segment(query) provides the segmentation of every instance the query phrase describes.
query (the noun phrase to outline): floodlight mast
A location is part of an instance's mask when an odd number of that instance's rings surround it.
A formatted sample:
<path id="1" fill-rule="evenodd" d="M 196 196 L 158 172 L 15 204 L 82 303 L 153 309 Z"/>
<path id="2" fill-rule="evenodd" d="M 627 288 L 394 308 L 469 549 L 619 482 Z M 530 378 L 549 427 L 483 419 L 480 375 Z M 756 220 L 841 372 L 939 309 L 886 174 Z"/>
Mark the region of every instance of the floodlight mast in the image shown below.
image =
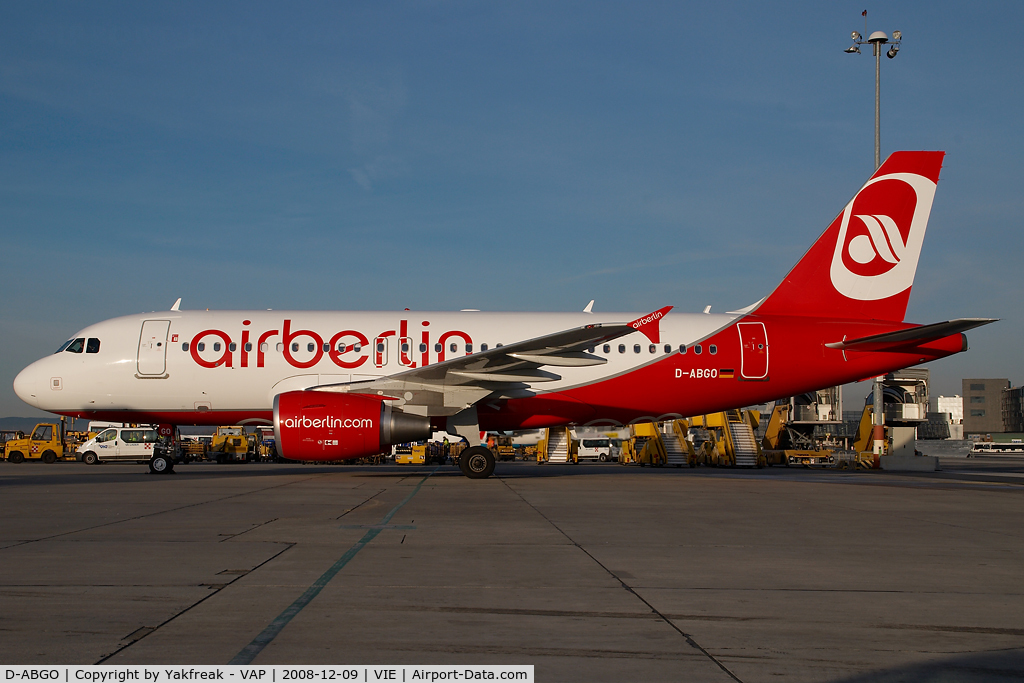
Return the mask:
<path id="1" fill-rule="evenodd" d="M 858 31 L 854 31 L 850 34 L 854 44 L 844 51 L 851 54 L 861 54 L 860 45 L 871 44 L 876 63 L 875 76 L 875 141 L 874 158 L 876 170 L 880 165 L 880 60 L 883 45 L 891 45 L 886 55 L 890 59 L 894 58 L 900 49 L 902 35 L 901 31 L 895 30 L 891 41 L 883 31 L 876 31 L 870 34 L 865 40 Z M 866 10 L 863 14 L 866 23 Z"/>

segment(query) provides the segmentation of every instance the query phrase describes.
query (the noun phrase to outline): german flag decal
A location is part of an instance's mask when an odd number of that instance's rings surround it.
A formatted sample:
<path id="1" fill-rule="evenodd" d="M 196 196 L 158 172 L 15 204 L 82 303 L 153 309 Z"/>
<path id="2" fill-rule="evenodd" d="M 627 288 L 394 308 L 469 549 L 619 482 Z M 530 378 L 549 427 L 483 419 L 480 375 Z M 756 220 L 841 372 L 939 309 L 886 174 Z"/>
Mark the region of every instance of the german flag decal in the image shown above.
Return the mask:
<path id="1" fill-rule="evenodd" d="M 719 369 L 719 378 L 723 378 L 728 379 L 734 377 L 734 369 L 731 368 Z"/>

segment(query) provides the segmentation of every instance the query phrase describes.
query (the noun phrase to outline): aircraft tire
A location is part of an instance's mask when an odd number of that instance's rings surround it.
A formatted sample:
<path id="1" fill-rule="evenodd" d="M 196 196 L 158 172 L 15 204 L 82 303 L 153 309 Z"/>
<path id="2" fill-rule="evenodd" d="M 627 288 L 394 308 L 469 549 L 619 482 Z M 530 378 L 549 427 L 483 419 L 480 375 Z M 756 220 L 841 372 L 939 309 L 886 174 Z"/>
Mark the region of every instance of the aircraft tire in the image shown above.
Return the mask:
<path id="1" fill-rule="evenodd" d="M 47 464 L 52 464 L 56 462 L 57 458 L 56 454 L 51 450 L 46 450 L 42 455 L 42 461 Z"/>
<path id="2" fill-rule="evenodd" d="M 98 464 L 98 457 L 95 452 L 89 451 L 83 454 L 82 458 L 82 462 L 88 465 L 93 465 Z"/>
<path id="3" fill-rule="evenodd" d="M 493 454 L 488 448 L 477 446 L 466 449 L 460 454 L 460 468 L 467 477 L 474 479 L 481 479 L 489 477 L 494 472 L 495 462 Z"/>
<path id="4" fill-rule="evenodd" d="M 17 451 L 14 451 L 8 455 L 8 461 L 16 464 L 24 462 L 24 457 L 22 453 Z"/>
<path id="5" fill-rule="evenodd" d="M 149 468 L 151 473 L 158 474 L 170 474 L 173 470 L 173 462 L 166 455 L 154 455 L 149 462 Z"/>

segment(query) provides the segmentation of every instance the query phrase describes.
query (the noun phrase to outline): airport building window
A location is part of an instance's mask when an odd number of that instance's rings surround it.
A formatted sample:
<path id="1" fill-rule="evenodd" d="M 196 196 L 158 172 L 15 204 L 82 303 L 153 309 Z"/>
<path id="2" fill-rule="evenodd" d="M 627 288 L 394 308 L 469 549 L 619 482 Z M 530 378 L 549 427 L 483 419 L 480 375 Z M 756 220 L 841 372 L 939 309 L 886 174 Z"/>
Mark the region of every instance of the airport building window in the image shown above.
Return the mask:
<path id="1" fill-rule="evenodd" d="M 611 345 L 607 344 L 606 343 L 603 347 L 603 351 L 606 355 L 607 354 L 611 353 Z"/>
<path id="2" fill-rule="evenodd" d="M 72 341 L 65 349 L 66 352 L 77 353 L 82 353 L 84 349 L 85 343 L 85 338 L 77 338 Z"/>
<path id="3" fill-rule="evenodd" d="M 686 345 L 682 344 L 679 347 L 679 353 L 681 354 L 685 354 L 687 353 L 687 349 Z"/>
<path id="4" fill-rule="evenodd" d="M 214 353 L 215 352 L 219 352 L 221 349 L 221 343 L 219 342 L 215 342 L 213 346 Z"/>
<path id="5" fill-rule="evenodd" d="M 232 352 L 236 351 L 237 347 L 237 345 L 233 342 L 228 345 L 229 350 Z"/>
<path id="6" fill-rule="evenodd" d="M 182 343 L 182 350 L 183 352 L 187 352 L 189 349 L 189 345 L 187 342 L 183 342 L 185 343 Z"/>
<path id="7" fill-rule="evenodd" d="M 985 383 L 973 383 L 969 385 L 971 391 L 985 391 Z"/>
<path id="8" fill-rule="evenodd" d="M 985 409 L 973 409 L 970 411 L 971 417 L 985 417 L 986 413 Z"/>
<path id="9" fill-rule="evenodd" d="M 626 350 L 626 348 L 624 344 L 620 344 L 618 347 L 618 351 L 620 354 L 624 354 Z"/>
<path id="10" fill-rule="evenodd" d="M 421 343 L 419 346 L 419 352 L 422 353 L 426 353 L 427 349 L 427 345 L 425 343 Z"/>
<path id="11" fill-rule="evenodd" d="M 713 355 L 717 354 L 717 346 L 713 344 L 709 346 L 709 353 Z"/>
<path id="12" fill-rule="evenodd" d="M 697 344 L 692 347 L 695 354 L 700 355 L 702 352 L 702 348 L 700 344 Z"/>
<path id="13" fill-rule="evenodd" d="M 985 403 L 985 396 L 970 396 L 970 403 L 975 404 L 981 404 Z"/>
<path id="14" fill-rule="evenodd" d="M 86 353 L 98 353 L 100 348 L 100 340 L 96 338 L 89 338 L 87 342 Z"/>
<path id="15" fill-rule="evenodd" d="M 641 345 L 637 344 L 635 344 L 634 347 L 634 353 L 639 354 L 641 351 Z"/>
<path id="16" fill-rule="evenodd" d="M 204 342 L 200 342 L 196 344 L 197 351 L 202 352 L 205 350 L 205 344 Z"/>

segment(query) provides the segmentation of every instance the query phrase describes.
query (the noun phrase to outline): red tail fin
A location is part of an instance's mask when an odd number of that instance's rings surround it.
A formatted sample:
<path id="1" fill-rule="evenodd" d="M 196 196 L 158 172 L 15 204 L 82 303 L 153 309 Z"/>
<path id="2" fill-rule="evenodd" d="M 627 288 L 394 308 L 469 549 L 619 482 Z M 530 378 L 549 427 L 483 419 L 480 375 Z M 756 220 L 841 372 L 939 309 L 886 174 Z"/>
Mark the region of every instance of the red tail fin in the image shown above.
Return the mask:
<path id="1" fill-rule="evenodd" d="M 944 152 L 893 152 L 779 285 L 756 310 L 759 315 L 821 315 L 859 319 L 903 320 L 917 267 Z"/>

